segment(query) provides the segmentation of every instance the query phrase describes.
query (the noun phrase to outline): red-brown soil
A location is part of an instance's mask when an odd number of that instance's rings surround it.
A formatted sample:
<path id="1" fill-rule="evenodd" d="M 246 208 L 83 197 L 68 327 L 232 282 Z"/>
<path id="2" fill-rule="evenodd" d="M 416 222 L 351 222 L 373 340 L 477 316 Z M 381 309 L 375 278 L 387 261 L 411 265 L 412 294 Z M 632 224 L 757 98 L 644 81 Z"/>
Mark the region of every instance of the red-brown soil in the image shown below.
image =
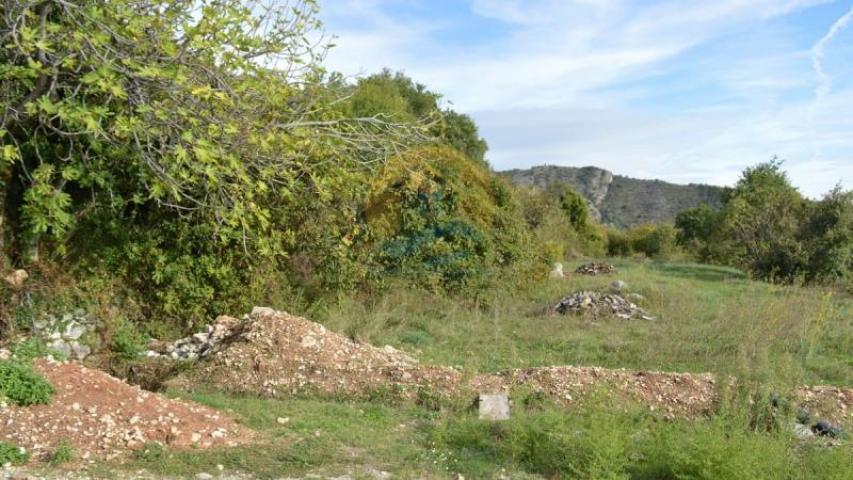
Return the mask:
<path id="1" fill-rule="evenodd" d="M 9 406 L 0 411 L 0 438 L 25 448 L 32 453 L 32 460 L 45 460 L 63 440 L 70 442 L 78 460 L 111 459 L 125 454 L 150 442 L 157 442 L 175 448 L 189 447 L 200 448 L 237 445 L 248 441 L 253 437 L 250 431 L 238 425 L 227 415 L 209 408 L 183 401 L 168 398 L 127 384 L 103 372 L 88 369 L 76 363 L 39 360 L 33 366 L 43 375 L 56 391 L 50 404 L 25 407 Z"/>

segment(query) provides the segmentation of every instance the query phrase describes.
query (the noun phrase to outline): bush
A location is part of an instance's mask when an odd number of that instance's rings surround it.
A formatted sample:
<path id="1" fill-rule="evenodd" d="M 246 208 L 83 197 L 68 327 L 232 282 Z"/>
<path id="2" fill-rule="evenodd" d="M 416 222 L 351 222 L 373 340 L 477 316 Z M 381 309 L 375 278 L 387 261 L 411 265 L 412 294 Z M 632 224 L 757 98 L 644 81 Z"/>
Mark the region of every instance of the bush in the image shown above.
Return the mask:
<path id="1" fill-rule="evenodd" d="M 41 339 L 36 337 L 31 337 L 26 340 L 15 345 L 12 349 L 12 353 L 16 360 L 27 362 L 37 358 L 45 357 L 51 352 Z"/>
<path id="2" fill-rule="evenodd" d="M 112 335 L 110 347 L 112 351 L 124 359 L 131 360 L 139 357 L 146 347 L 146 337 L 141 333 L 136 325 L 124 319 L 119 318 L 116 322 Z"/>
<path id="3" fill-rule="evenodd" d="M 29 453 L 22 448 L 8 442 L 0 441 L 0 465 L 10 463 L 8 464 L 18 465 L 26 463 L 29 459 Z"/>
<path id="4" fill-rule="evenodd" d="M 51 456 L 49 463 L 54 466 L 68 463 L 74 459 L 75 453 L 70 441 L 63 439 L 59 444 Z"/>
<path id="5" fill-rule="evenodd" d="M 43 377 L 26 365 L 16 361 L 0 361 L 0 397 L 4 397 L 18 405 L 25 406 L 37 404 L 46 404 L 50 402 L 54 389 Z"/>
<path id="6" fill-rule="evenodd" d="M 642 225 L 626 231 L 614 230 L 607 231 L 607 251 L 609 256 L 630 256 L 634 254 L 641 254 L 649 258 L 663 259 L 669 258 L 676 253 L 676 229 L 670 225 L 665 224 L 661 225 Z"/>
<path id="7" fill-rule="evenodd" d="M 544 191 L 523 187 L 516 188 L 515 193 L 520 213 L 532 238 L 530 251 L 543 262 L 563 261 L 567 257 L 583 255 L 590 256 L 602 256 L 605 252 L 605 234 L 603 229 L 589 218 L 588 207 L 583 199 L 570 189 L 554 184 Z"/>
<path id="8" fill-rule="evenodd" d="M 837 186 L 821 200 L 810 205 L 800 235 L 807 251 L 806 267 L 806 280 L 831 283 L 846 280 L 853 287 L 853 191 L 843 191 Z"/>
<path id="9" fill-rule="evenodd" d="M 377 176 L 365 207 L 366 234 L 363 247 L 374 250 L 381 276 L 389 273 L 413 280 L 420 285 L 448 289 L 477 283 L 488 268 L 512 264 L 528 255 L 528 239 L 521 214 L 509 188 L 500 179 L 496 179 L 484 164 L 473 160 L 449 147 L 426 147 L 412 150 L 391 160 Z"/>

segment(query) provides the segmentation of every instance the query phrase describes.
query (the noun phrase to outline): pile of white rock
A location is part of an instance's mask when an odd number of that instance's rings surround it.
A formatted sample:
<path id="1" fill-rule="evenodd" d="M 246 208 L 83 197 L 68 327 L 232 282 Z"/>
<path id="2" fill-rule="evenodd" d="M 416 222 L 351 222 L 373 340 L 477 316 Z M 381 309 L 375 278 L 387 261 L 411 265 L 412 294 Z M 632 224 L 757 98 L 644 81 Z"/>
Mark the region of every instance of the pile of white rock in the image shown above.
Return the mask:
<path id="1" fill-rule="evenodd" d="M 562 314 L 590 312 L 594 314 L 612 314 L 623 319 L 640 318 L 646 320 L 655 319 L 647 312 L 621 295 L 614 293 L 602 293 L 591 291 L 580 291 L 569 295 L 560 300 L 552 309 L 557 313 Z"/>
<path id="2" fill-rule="evenodd" d="M 91 348 L 84 343 L 84 337 L 95 330 L 95 321 L 88 317 L 84 310 L 78 310 L 72 313 L 67 313 L 61 316 L 47 315 L 33 321 L 32 330 L 37 337 L 44 339 L 48 348 L 68 359 L 82 360 L 91 354 Z"/>
<path id="3" fill-rule="evenodd" d="M 207 357 L 217 351 L 231 338 L 238 334 L 241 329 L 242 321 L 228 316 L 220 316 L 203 331 L 147 351 L 145 355 L 150 358 L 166 357 L 177 360 L 194 360 Z"/>

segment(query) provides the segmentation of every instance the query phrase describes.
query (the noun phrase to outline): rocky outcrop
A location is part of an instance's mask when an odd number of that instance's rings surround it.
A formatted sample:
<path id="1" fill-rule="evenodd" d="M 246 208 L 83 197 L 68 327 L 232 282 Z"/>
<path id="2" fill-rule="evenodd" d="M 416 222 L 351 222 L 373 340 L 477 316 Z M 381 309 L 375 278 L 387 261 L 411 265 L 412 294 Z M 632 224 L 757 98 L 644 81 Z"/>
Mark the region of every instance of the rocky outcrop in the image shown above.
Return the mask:
<path id="1" fill-rule="evenodd" d="M 553 184 L 568 185 L 587 199 L 592 214 L 599 222 L 618 227 L 629 227 L 645 223 L 658 223 L 671 222 L 679 212 L 705 203 L 715 207 L 720 206 L 723 189 L 715 186 L 694 184 L 678 185 L 658 180 L 644 180 L 615 175 L 609 171 L 595 167 L 536 166 L 529 169 L 520 169 L 498 172 L 516 185 L 544 189 Z"/>

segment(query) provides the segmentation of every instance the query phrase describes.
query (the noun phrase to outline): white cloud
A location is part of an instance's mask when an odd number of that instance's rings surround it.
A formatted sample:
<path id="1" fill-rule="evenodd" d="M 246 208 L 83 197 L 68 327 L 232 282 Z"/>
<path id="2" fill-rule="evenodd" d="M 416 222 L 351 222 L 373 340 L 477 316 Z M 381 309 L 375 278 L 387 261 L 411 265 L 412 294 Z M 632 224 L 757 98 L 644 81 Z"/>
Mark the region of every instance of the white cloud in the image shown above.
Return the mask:
<path id="1" fill-rule="evenodd" d="M 791 172 L 793 181 L 807 195 L 817 197 L 842 180 L 848 186 L 853 180 L 853 159 L 849 147 L 853 142 L 853 121 L 847 106 L 853 104 L 853 92 L 847 92 L 828 104 L 819 121 L 817 137 L 804 127 L 810 102 L 802 101 L 773 111 L 738 116 L 729 111 L 690 113 L 664 116 L 608 109 L 535 109 L 519 111 L 481 112 L 475 116 L 487 138 L 491 139 L 491 160 L 497 169 L 519 168 L 540 164 L 582 166 L 591 165 L 607 168 L 617 173 L 642 178 L 661 178 L 681 183 L 732 184 L 744 168 L 778 155 L 786 160 L 785 169 Z M 811 159 L 812 142 L 821 142 L 824 154 L 820 159 Z"/>
<path id="2" fill-rule="evenodd" d="M 815 86 L 807 46 L 796 45 L 787 31 L 763 32 L 767 20 L 826 2 L 822 0 L 664 0 L 652 3 L 622 0 L 469 0 L 472 12 L 501 26 L 502 36 L 481 39 L 472 34 L 470 44 L 446 44 L 441 38 L 448 29 L 460 28 L 453 18 L 391 16 L 386 8 L 396 0 L 335 0 L 324 5 L 328 28 L 340 38 L 329 59 L 331 67 L 348 74 L 371 73 L 385 67 L 402 70 L 452 101 L 455 109 L 475 114 L 491 147 L 490 160 L 498 168 L 548 163 L 602 166 L 624 174 L 682 181 L 733 182 L 742 168 L 777 155 L 787 158 L 791 172 L 814 171 L 794 180 L 811 196 L 826 190 L 842 176 L 849 184 L 853 178 L 853 127 L 847 113 L 853 106 L 851 93 L 839 87 L 817 112 L 810 127 L 807 100 L 790 92 L 809 91 Z M 755 29 L 755 44 L 724 45 L 728 34 Z M 406 4 L 429 10 L 429 0 L 405 0 Z M 656 80 L 674 78 L 672 86 Z"/>

